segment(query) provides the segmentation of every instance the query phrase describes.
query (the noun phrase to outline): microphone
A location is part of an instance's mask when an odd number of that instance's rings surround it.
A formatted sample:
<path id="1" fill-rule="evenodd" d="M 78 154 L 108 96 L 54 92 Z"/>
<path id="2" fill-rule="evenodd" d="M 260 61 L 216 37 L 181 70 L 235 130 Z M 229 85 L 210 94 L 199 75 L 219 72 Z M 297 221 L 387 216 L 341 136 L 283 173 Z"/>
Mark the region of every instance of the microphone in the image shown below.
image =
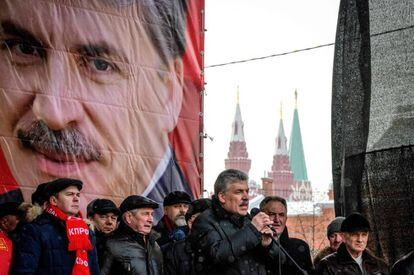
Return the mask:
<path id="1" fill-rule="evenodd" d="M 257 215 L 258 213 L 262 212 L 259 208 L 255 207 L 251 209 L 250 214 L 250 215 L 253 220 L 253 217 Z M 275 229 L 272 225 L 267 225 L 267 227 L 271 229 L 275 234 L 276 232 L 276 235 L 278 235 Z"/>
<path id="2" fill-rule="evenodd" d="M 306 275 L 308 274 L 307 271 L 302 268 L 301 267 L 292 257 L 285 249 L 281 244 L 277 238 L 272 237 L 272 238 L 276 244 L 280 249 L 287 257 L 291 261 L 302 274 Z M 257 209 L 256 207 L 251 209 L 250 214 L 251 218 L 252 218 L 262 211 L 258 208 Z M 267 225 L 276 235 L 278 238 L 278 235 L 276 231 L 272 225 Z M 279 260 L 279 266 L 281 263 L 279 258 Z M 278 271 L 281 272 L 281 270 Z M 280 265 L 279 268 L 280 270 Z"/>
<path id="3" fill-rule="evenodd" d="M 258 214 L 260 212 L 261 212 L 259 208 L 255 207 L 251 209 L 250 214 L 251 218 L 252 218 Z"/>

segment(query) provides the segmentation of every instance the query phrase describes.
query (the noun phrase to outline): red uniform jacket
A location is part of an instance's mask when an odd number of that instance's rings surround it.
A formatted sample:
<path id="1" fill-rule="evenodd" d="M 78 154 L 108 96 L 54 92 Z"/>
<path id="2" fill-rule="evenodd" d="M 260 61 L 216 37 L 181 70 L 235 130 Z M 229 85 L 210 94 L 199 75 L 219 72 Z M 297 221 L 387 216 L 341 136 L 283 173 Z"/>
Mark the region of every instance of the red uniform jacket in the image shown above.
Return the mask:
<path id="1" fill-rule="evenodd" d="M 1 230 L 0 231 L 0 275 L 8 275 L 9 273 L 12 260 L 12 248 L 13 250 L 12 242 L 9 238 L 6 233 Z"/>

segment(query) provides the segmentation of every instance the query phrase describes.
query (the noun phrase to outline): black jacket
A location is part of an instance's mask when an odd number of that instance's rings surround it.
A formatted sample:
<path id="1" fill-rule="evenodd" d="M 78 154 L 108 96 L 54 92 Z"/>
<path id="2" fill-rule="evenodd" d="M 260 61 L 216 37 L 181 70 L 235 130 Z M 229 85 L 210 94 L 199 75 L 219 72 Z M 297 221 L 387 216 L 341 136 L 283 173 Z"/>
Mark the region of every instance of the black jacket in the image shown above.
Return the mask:
<path id="1" fill-rule="evenodd" d="M 160 234 L 160 237 L 156 240 L 159 246 L 161 247 L 166 244 L 170 242 L 170 235 L 172 231 L 172 229 L 167 226 L 167 220 L 166 222 L 167 217 L 164 215 L 160 221 L 152 229 Z"/>
<path id="2" fill-rule="evenodd" d="M 165 275 L 194 275 L 196 274 L 193 262 L 194 254 L 191 247 L 191 244 L 188 239 L 184 239 L 173 243 L 168 247 L 164 253 L 164 269 Z"/>
<path id="3" fill-rule="evenodd" d="M 321 260 L 318 267 L 317 274 L 326 275 L 358 275 L 358 274 L 362 275 L 361 269 L 355 260 L 351 256 L 348 252 L 344 243 L 342 243 L 338 249 L 338 251 L 334 253 L 329 255 Z M 365 250 L 362 255 L 364 269 L 366 270 L 366 274 L 378 275 L 389 274 L 387 266 L 383 261 L 372 255 Z"/>
<path id="4" fill-rule="evenodd" d="M 108 238 L 106 242 L 103 258 L 103 265 L 101 271 L 101 275 L 120 275 L 129 274 L 133 275 L 138 274 L 144 274 L 153 275 L 162 274 L 162 254 L 160 248 L 151 235 L 147 236 L 147 240 L 145 243 L 143 235 L 134 231 L 121 221 L 119 228 L 115 231 L 114 235 Z"/>
<path id="5" fill-rule="evenodd" d="M 221 206 L 216 198 L 212 199 L 212 209 L 208 209 L 198 216 L 194 223 L 189 237 L 194 255 L 194 263 L 197 274 L 267 274 L 266 269 L 266 264 L 270 262 L 274 262 L 278 260 L 279 250 L 273 242 L 265 249 L 261 244 L 261 233 L 252 225 L 249 216 L 241 216 L 228 213 Z"/>
<path id="6" fill-rule="evenodd" d="M 109 237 L 113 235 L 113 232 L 109 234 L 106 234 L 96 229 L 95 231 L 96 241 L 96 246 L 98 258 L 99 267 L 102 268 L 103 264 L 103 255 L 105 250 L 106 242 Z"/>
<path id="7" fill-rule="evenodd" d="M 395 263 L 391 271 L 391 275 L 414 275 L 414 251 L 412 251 L 406 255 Z"/>
<path id="8" fill-rule="evenodd" d="M 335 251 L 332 250 L 330 246 L 328 246 L 318 252 L 318 254 L 314 257 L 314 261 L 313 261 L 315 268 L 316 269 L 317 269 L 319 264 L 322 259 L 331 254 L 335 252 Z"/>
<path id="9" fill-rule="evenodd" d="M 290 238 L 288 233 L 288 229 L 286 227 L 282 233 L 279 238 L 280 243 L 283 247 L 296 262 L 299 266 L 310 274 L 314 274 L 314 269 L 311 257 L 309 246 L 306 242 L 300 239 L 294 238 Z M 299 270 L 290 259 L 287 258 L 285 263 L 281 267 L 282 274 L 287 274 L 291 275 L 302 274 Z M 272 274 L 279 274 L 279 267 L 273 264 L 271 267 Z"/>

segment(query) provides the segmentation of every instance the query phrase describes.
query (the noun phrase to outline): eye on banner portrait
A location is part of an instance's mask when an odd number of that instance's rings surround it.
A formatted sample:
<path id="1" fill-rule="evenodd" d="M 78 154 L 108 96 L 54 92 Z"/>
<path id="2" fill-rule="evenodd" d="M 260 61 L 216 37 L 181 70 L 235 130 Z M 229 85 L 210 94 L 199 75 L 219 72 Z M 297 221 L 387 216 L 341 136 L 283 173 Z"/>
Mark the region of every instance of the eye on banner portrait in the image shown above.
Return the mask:
<path id="1" fill-rule="evenodd" d="M 0 201 L 30 201 L 30 196 L 38 184 L 58 178 L 75 178 L 83 181 L 83 207 L 94 198 L 111 198 L 118 204 L 127 196 L 133 194 L 145 195 L 161 203 L 167 193 L 177 190 L 187 191 L 194 197 L 199 197 L 201 186 L 202 165 L 199 157 L 202 149 L 200 138 L 203 84 L 202 69 L 202 53 L 204 45 L 202 12 L 205 1 L 192 0 L 184 1 L 146 0 L 0 0 Z"/>

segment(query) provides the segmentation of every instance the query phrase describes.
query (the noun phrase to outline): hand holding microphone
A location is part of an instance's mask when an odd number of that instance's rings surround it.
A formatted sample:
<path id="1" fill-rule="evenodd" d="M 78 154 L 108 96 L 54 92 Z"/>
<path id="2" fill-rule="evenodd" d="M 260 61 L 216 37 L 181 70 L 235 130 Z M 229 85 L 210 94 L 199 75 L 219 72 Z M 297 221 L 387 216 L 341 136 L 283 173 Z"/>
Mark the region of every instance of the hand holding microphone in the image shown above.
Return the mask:
<path id="1" fill-rule="evenodd" d="M 273 235 L 273 231 L 271 226 L 272 222 L 270 219 L 268 215 L 263 212 L 262 212 L 257 208 L 253 208 L 250 213 L 252 217 L 252 223 L 255 227 L 262 235 L 262 244 L 265 248 L 266 247 L 271 244 Z"/>
<path id="2" fill-rule="evenodd" d="M 260 224 L 259 223 L 258 221 L 261 221 L 260 225 L 263 225 L 266 230 L 262 231 L 258 229 L 262 234 L 262 245 L 266 247 L 267 246 L 273 241 L 274 239 L 276 244 L 284 255 L 283 257 L 286 256 L 297 268 L 301 273 L 307 275 L 307 271 L 302 268 L 301 267 L 283 247 L 278 240 L 276 240 L 273 236 L 275 235 L 277 239 L 279 237 L 275 228 L 271 225 L 272 223 L 270 220 L 269 216 L 263 212 L 259 211 L 261 210 L 257 208 L 252 208 L 250 212 L 250 214 L 252 218 L 252 224 L 257 228 L 255 224 L 256 223 Z M 280 259 L 280 252 L 279 255 L 279 259 L 278 263 L 279 265 L 283 262 Z M 272 235 L 269 235 L 271 231 Z M 269 237 L 270 241 L 267 241 Z M 255 218 L 258 217 L 256 221 Z M 267 222 L 266 220 L 267 217 Z"/>
<path id="3" fill-rule="evenodd" d="M 250 213 L 250 214 L 252 218 L 252 223 L 258 231 L 262 231 L 263 228 L 266 227 L 272 223 L 270 220 L 269 216 L 263 212 L 262 212 L 257 208 L 253 208 Z"/>

